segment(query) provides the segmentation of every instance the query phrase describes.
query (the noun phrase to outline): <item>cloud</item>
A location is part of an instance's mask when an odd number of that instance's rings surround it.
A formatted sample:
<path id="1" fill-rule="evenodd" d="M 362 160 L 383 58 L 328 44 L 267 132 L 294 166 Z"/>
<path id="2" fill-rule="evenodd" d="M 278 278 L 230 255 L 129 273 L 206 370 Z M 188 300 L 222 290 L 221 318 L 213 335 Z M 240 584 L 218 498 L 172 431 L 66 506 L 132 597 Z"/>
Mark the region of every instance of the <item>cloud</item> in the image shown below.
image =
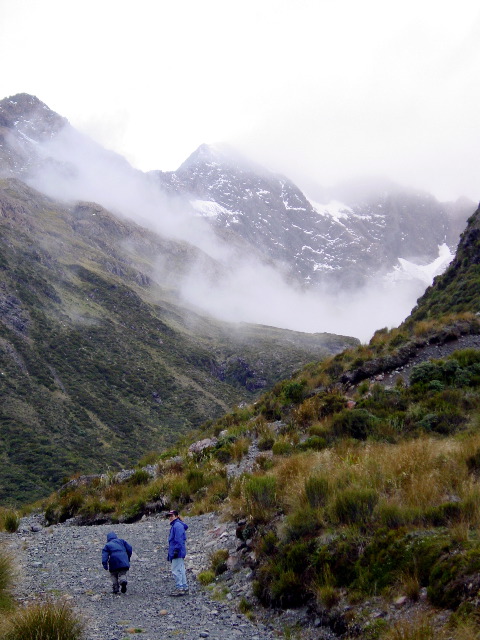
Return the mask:
<path id="1" fill-rule="evenodd" d="M 380 275 L 367 286 L 354 292 L 333 294 L 320 288 L 302 289 L 288 283 L 280 270 L 263 262 L 252 254 L 223 242 L 204 219 L 194 214 L 191 203 L 178 198 L 168 197 L 150 176 L 132 168 L 121 156 L 107 151 L 67 125 L 56 138 L 41 145 L 38 149 L 44 160 L 32 181 L 32 185 L 50 196 L 65 201 L 94 201 L 122 217 L 126 217 L 168 238 L 186 242 L 200 250 L 190 269 L 180 282 L 173 279 L 162 256 L 158 256 L 155 273 L 159 284 L 175 284 L 182 299 L 207 314 L 228 322 L 246 322 L 274 326 L 311 333 L 324 332 L 354 336 L 366 342 L 377 328 L 396 326 L 408 315 L 416 300 L 424 291 L 426 274 L 434 275 L 434 271 L 423 268 L 418 278 L 387 280 Z"/>

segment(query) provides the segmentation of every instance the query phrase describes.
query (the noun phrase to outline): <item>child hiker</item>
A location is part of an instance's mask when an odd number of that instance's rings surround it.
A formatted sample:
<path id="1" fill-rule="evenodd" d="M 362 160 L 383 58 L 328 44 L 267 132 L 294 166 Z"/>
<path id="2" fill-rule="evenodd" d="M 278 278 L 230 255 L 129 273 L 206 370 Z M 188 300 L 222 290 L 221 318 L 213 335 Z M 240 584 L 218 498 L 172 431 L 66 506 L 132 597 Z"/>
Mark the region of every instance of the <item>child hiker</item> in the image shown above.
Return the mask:
<path id="1" fill-rule="evenodd" d="M 171 570 L 175 580 L 176 589 L 169 595 L 176 596 L 180 596 L 188 594 L 188 589 L 184 559 L 186 555 L 186 535 L 185 531 L 188 529 L 188 525 L 181 520 L 176 510 L 170 510 L 167 515 L 170 521 L 170 529 L 168 542 L 169 546 L 168 551 L 168 559 L 172 564 Z"/>
<path id="2" fill-rule="evenodd" d="M 127 589 L 127 575 L 130 565 L 130 559 L 132 552 L 132 546 L 123 539 L 119 539 L 114 532 L 107 533 L 107 542 L 102 551 L 102 564 L 105 570 L 109 569 L 113 587 L 113 593 L 119 593 L 119 586 L 122 593 L 125 593 Z"/>

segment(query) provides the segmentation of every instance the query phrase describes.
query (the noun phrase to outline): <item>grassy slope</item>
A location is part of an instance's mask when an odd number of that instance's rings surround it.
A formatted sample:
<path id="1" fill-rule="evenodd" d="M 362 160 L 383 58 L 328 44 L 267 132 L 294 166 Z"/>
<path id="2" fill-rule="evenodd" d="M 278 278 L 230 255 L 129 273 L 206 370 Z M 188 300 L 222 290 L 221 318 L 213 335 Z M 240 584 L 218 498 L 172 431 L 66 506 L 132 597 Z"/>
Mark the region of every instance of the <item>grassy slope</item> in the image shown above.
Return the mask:
<path id="1" fill-rule="evenodd" d="M 181 244 L 168 243 L 125 221 L 120 221 L 97 205 L 86 203 L 70 208 L 61 206 L 14 180 L 0 183 L 0 382 L 1 388 L 0 501 L 29 500 L 48 494 L 66 475 L 76 472 L 92 472 L 129 465 L 147 450 L 165 446 L 209 418 L 219 416 L 235 403 L 255 397 L 259 384 L 270 384 L 307 362 L 355 341 L 327 335 L 309 336 L 262 327 L 237 327 L 235 331 L 179 307 L 172 294 L 152 281 L 155 261 L 160 255 L 177 275 L 187 268 L 192 249 Z"/>
<path id="2" fill-rule="evenodd" d="M 480 562 L 480 435 L 480 351 L 470 348 L 441 360 L 421 363 L 412 370 L 409 385 L 400 378 L 392 389 L 376 382 L 374 375 L 347 388 L 339 383 L 342 375 L 373 360 L 393 362 L 397 352 L 455 336 L 480 333 L 480 287 L 470 285 L 475 280 L 480 256 L 478 238 L 479 210 L 471 219 L 453 264 L 419 302 L 412 316 L 399 329 L 379 331 L 370 344 L 347 350 L 320 363 L 310 364 L 290 379 L 278 383 L 249 408 L 222 416 L 200 436 L 218 436 L 218 444 L 195 458 L 184 455 L 183 463 L 170 464 L 165 456 L 158 458 L 158 477 L 152 480 L 139 473 L 134 483 L 79 487 L 74 485 L 50 499 L 48 512 L 53 519 L 81 513 L 87 516 L 103 511 L 113 517 L 139 517 L 146 502 L 166 496 L 167 505 L 195 513 L 222 508 L 229 517 L 247 521 L 243 539 L 254 540 L 256 571 L 255 593 L 264 604 L 291 608 L 308 602 L 313 616 L 321 617 L 325 625 L 343 629 L 346 637 L 381 638 L 478 638 L 480 631 L 477 612 Z M 253 440 L 262 452 L 252 470 L 235 481 L 228 480 L 223 464 L 241 460 Z M 408 604 L 400 627 L 388 629 L 388 620 L 377 620 L 373 612 L 387 607 L 397 596 L 406 596 Z M 433 616 L 416 621 L 413 613 L 423 587 L 428 597 L 417 607 Z M 455 611 L 448 629 L 441 610 Z M 459 308 L 454 301 L 459 291 L 463 301 Z"/>

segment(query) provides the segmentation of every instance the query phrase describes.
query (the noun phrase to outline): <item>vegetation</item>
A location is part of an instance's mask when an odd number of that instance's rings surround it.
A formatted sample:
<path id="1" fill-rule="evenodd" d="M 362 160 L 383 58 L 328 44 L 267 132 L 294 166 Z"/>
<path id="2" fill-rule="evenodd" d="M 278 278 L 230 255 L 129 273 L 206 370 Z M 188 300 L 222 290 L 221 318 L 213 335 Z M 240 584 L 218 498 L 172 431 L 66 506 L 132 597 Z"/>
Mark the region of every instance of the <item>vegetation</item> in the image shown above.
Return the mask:
<path id="1" fill-rule="evenodd" d="M 325 334 L 313 336 L 266 327 L 230 327 L 184 310 L 170 288 L 158 279 L 157 266 L 160 259 L 169 264 L 169 273 L 182 274 L 193 258 L 184 246 L 165 241 L 89 202 L 70 208 L 56 204 L 15 180 L 4 180 L 0 182 L 0 392 L 2 399 L 0 410 L 1 439 L 0 444 L 0 504 L 12 506 L 44 497 L 61 486 L 64 477 L 77 473 L 99 473 L 108 468 L 120 470 L 135 463 L 146 451 L 164 449 L 208 420 L 219 416 L 236 403 L 254 400 L 259 392 L 308 362 L 357 342 Z"/>
<path id="2" fill-rule="evenodd" d="M 400 374 L 399 367 L 429 344 L 442 344 L 454 337 L 480 335 L 480 286 L 458 313 L 447 311 L 446 300 L 434 293 L 453 278 L 450 269 L 415 309 L 416 323 L 410 318 L 396 330 L 379 329 L 368 345 L 357 346 L 308 365 L 287 380 L 278 382 L 252 405 L 239 407 L 219 418 L 207 421 L 194 437 L 210 439 L 210 445 L 195 455 L 188 450 L 189 439 L 182 440 L 171 451 L 148 455 L 148 463 L 154 467 L 154 478 L 139 467 L 134 480 L 118 481 L 112 473 L 86 482 L 71 482 L 41 504 L 50 523 L 78 515 L 86 518 L 135 519 L 158 502 L 164 509 L 180 507 L 191 514 L 217 510 L 225 517 L 246 523 L 238 535 L 255 552 L 255 597 L 265 606 L 291 608 L 309 604 L 309 610 L 337 625 L 344 637 L 404 639 L 429 638 L 479 638 L 478 606 L 480 555 L 480 350 L 468 348 L 414 365 L 408 377 Z M 379 597 L 389 601 L 402 594 L 413 602 L 426 597 L 425 608 L 446 611 L 449 629 L 428 615 L 392 623 L 357 618 L 355 606 Z M 462 257 L 463 247 L 472 248 L 478 236 L 466 233 L 453 269 L 462 282 L 473 274 Z M 227 558 L 223 550 L 212 556 L 212 567 L 200 578 L 203 584 L 221 580 Z M 229 474 L 226 465 L 243 460 L 253 443 L 260 449 L 254 463 L 236 477 Z M 475 230 L 480 212 L 470 226 Z"/>
<path id="3" fill-rule="evenodd" d="M 83 625 L 69 606 L 65 603 L 59 604 L 48 602 L 37 604 L 31 604 L 24 608 L 19 608 L 6 621 L 5 630 L 0 631 L 0 640 L 59 640 L 80 640 L 83 636 Z"/>

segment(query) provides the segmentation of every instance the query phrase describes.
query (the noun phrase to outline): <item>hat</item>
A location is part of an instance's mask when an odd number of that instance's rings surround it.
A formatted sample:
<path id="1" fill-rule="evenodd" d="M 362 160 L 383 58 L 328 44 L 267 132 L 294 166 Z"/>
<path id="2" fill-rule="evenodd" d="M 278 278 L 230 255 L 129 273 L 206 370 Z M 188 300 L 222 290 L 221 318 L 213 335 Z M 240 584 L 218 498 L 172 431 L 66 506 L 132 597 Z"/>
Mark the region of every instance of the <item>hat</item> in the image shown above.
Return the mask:
<path id="1" fill-rule="evenodd" d="M 175 515 L 173 516 L 178 516 L 178 511 L 176 510 L 170 510 L 167 515 L 168 516 Z"/>

